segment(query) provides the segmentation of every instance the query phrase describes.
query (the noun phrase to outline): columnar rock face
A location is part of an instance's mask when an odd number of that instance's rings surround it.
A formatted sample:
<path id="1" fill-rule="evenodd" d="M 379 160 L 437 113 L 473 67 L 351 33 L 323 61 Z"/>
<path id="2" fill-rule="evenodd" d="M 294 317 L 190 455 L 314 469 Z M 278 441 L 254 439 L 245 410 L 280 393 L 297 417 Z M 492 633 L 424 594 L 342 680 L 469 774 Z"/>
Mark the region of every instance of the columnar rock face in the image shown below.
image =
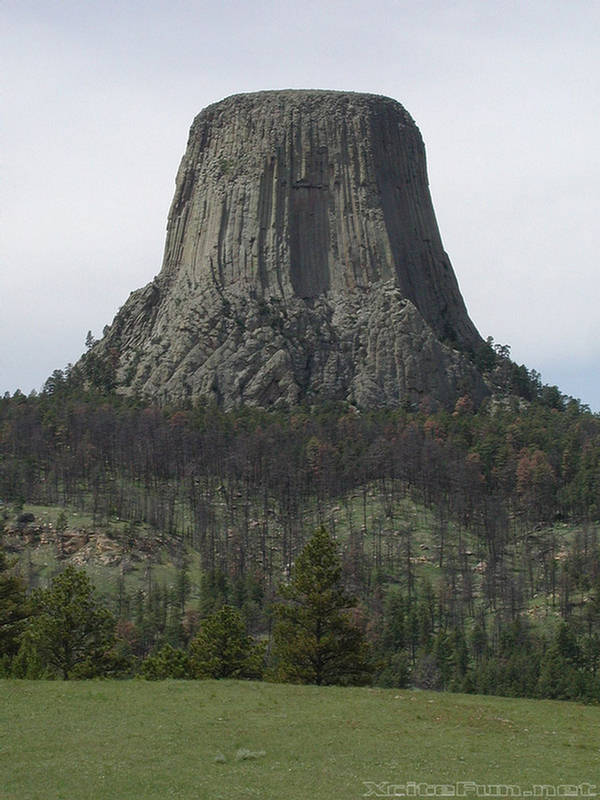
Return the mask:
<path id="1" fill-rule="evenodd" d="M 162 402 L 205 397 L 229 407 L 244 403 L 263 406 L 314 400 L 347 400 L 360 406 L 414 403 L 426 396 L 447 406 L 467 391 L 478 401 L 487 391 L 469 356 L 482 342 L 466 311 L 450 262 L 443 249 L 429 194 L 423 142 L 409 114 L 394 100 L 374 95 L 317 91 L 271 91 L 230 97 L 203 110 L 195 120 L 177 176 L 175 196 L 169 214 L 163 269 L 153 283 L 131 295 L 97 348 L 119 356 L 117 378 L 122 391 L 137 391 Z"/>

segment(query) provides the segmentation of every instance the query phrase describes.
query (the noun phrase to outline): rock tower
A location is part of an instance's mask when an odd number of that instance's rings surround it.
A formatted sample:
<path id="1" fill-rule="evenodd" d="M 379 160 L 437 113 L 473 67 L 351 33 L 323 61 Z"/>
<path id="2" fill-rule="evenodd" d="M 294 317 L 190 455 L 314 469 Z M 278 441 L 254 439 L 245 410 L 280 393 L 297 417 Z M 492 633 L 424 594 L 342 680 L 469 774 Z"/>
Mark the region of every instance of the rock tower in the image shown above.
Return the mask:
<path id="1" fill-rule="evenodd" d="M 265 406 L 346 399 L 360 407 L 412 404 L 426 396 L 446 406 L 468 391 L 477 402 L 488 392 L 470 358 L 482 340 L 467 314 L 450 261 L 443 249 L 429 193 L 424 148 L 418 128 L 403 107 L 392 99 L 374 95 L 328 91 L 288 90 L 235 95 L 204 109 L 194 120 L 179 171 L 169 216 L 163 266 L 153 283 L 131 294 L 96 349 L 117 360 L 117 380 L 120 391 L 140 393 L 163 403 L 204 397 L 229 407 L 242 404 Z"/>

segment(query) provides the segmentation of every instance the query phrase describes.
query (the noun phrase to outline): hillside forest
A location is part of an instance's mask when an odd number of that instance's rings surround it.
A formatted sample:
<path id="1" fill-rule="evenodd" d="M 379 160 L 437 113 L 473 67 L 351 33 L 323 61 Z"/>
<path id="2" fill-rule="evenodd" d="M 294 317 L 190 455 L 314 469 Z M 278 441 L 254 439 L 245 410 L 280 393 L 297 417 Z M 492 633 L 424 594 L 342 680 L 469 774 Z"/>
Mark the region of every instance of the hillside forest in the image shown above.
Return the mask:
<path id="1" fill-rule="evenodd" d="M 494 392 L 478 409 L 466 394 L 450 409 L 437 408 L 426 396 L 418 406 L 362 411 L 345 403 L 264 410 L 245 408 L 228 411 L 202 403 L 166 408 L 115 393 L 109 365 L 88 359 L 51 375 L 41 392 L 0 398 L 0 672 L 16 677 L 255 677 L 296 682 L 360 684 L 600 701 L 600 418 L 509 358 L 508 348 L 489 343 L 477 356 Z"/>

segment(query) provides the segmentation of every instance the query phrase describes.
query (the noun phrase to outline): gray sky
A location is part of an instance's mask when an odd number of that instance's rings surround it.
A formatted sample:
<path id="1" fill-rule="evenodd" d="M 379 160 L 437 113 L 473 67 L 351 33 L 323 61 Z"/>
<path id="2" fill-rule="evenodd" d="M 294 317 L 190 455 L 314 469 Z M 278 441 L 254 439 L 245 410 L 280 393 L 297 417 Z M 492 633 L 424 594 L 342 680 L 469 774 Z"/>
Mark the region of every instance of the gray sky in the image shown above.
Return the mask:
<path id="1" fill-rule="evenodd" d="M 600 318 L 598 311 L 597 255 L 600 246 L 600 1 L 591 0 L 373 0 L 369 2 L 198 0 L 4 0 L 0 5 L 0 43 L 3 75 L 0 186 L 0 392 L 39 389 L 52 371 L 78 359 L 89 328 L 98 338 L 131 291 L 149 282 L 160 269 L 167 213 L 192 118 L 206 105 L 233 93 L 272 88 L 326 88 L 381 93 L 398 99 L 416 120 L 426 142 L 430 183 L 439 226 L 468 308 L 482 335 L 510 345 L 514 359 L 542 372 L 542 378 L 600 411 Z"/>

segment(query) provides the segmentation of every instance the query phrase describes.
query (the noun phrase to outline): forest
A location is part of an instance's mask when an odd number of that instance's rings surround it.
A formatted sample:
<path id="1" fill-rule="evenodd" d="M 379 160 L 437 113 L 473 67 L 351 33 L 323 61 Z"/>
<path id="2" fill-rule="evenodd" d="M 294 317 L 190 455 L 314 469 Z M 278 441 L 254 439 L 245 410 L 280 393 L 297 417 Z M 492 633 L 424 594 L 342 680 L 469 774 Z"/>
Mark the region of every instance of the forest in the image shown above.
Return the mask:
<path id="1" fill-rule="evenodd" d="M 115 393 L 109 364 L 89 363 L 53 373 L 40 393 L 5 395 L 0 401 L 0 507 L 2 530 L 0 572 L 0 666 L 6 675 L 84 677 L 99 674 L 154 677 L 250 676 L 299 682 L 358 683 L 600 702 L 600 552 L 598 538 L 600 487 L 600 418 L 579 402 L 542 383 L 538 374 L 510 361 L 508 349 L 489 344 L 477 357 L 487 369 L 494 393 L 477 409 L 466 394 L 450 409 L 437 408 L 426 396 L 417 407 L 363 410 L 344 403 L 266 410 L 243 408 L 227 411 L 203 402 L 168 408 Z M 75 619 L 87 602 L 85 618 L 98 616 L 98 628 L 87 632 L 85 655 L 68 666 L 51 655 L 50 621 L 59 596 L 72 599 Z M 98 592 L 76 558 L 82 541 L 105 541 L 113 560 Z M 316 593 L 331 604 L 319 623 L 328 633 L 314 637 Z M 45 570 L 31 556 L 43 543 L 54 555 Z M 336 641 L 331 670 L 314 665 Z M 317 591 L 313 584 L 323 570 L 325 552 L 329 575 Z M 303 625 L 312 637 L 293 638 Z M 321 556 L 311 551 L 320 540 Z"/>

